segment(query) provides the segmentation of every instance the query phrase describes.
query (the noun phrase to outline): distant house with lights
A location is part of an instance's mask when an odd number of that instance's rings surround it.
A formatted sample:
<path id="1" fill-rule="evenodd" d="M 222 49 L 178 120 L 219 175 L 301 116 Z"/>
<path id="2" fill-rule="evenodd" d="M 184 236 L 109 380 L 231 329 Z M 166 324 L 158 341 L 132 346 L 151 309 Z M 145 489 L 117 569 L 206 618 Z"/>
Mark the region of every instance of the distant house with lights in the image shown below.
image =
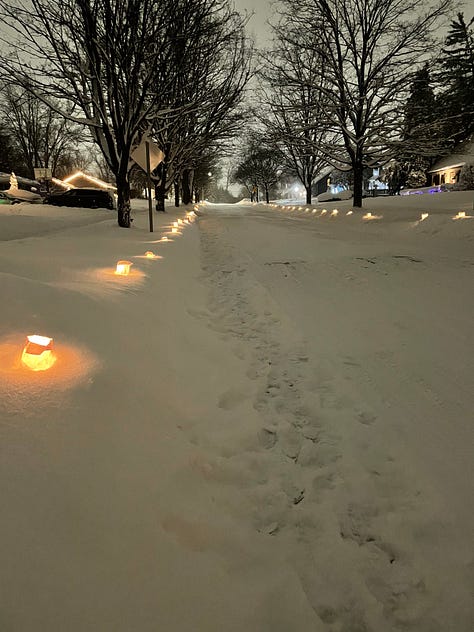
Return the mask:
<path id="1" fill-rule="evenodd" d="M 80 188 L 88 188 L 92 187 L 106 190 L 113 194 L 116 192 L 116 187 L 113 185 L 93 176 L 89 175 L 82 171 L 78 171 L 62 180 L 56 178 L 52 178 L 52 184 L 63 189 Z"/>
<path id="2" fill-rule="evenodd" d="M 31 191 L 39 193 L 40 187 L 40 182 L 19 176 L 15 176 L 18 188 L 21 190 Z M 8 173 L 0 172 L 0 190 L 4 191 L 9 189 L 11 186 L 12 173 Z"/>
<path id="3" fill-rule="evenodd" d="M 472 138 L 459 144 L 454 153 L 444 157 L 437 161 L 428 172 L 428 185 L 458 184 L 461 172 L 464 165 L 469 164 L 474 164 L 474 140 Z"/>

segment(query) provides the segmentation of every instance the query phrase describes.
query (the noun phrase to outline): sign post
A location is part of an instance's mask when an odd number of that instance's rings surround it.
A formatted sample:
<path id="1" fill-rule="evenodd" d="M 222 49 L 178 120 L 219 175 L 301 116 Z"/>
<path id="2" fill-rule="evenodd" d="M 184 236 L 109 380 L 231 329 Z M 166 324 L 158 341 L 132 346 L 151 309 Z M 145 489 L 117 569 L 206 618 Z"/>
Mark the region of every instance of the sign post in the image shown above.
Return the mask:
<path id="1" fill-rule="evenodd" d="M 148 140 L 145 141 L 146 151 L 146 160 L 147 182 L 147 189 L 149 212 L 149 226 L 150 232 L 153 232 L 153 215 L 151 193 L 151 182 L 150 159 L 150 144 Z"/>
<path id="2" fill-rule="evenodd" d="M 130 158 L 145 171 L 147 175 L 147 186 L 149 205 L 149 222 L 150 232 L 153 232 L 153 218 L 151 192 L 151 172 L 164 160 L 164 154 L 155 143 L 151 142 L 147 136 L 144 136 L 141 142 L 134 150 L 131 154 Z"/>

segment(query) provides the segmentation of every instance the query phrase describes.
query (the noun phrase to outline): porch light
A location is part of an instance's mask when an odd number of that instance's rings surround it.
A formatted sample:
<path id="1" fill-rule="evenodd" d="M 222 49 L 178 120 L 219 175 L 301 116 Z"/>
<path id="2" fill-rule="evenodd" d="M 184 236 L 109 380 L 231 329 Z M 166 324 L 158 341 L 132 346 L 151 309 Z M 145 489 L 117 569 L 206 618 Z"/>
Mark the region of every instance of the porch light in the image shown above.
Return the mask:
<path id="1" fill-rule="evenodd" d="M 28 335 L 26 343 L 22 353 L 21 360 L 25 366 L 34 371 L 43 371 L 52 367 L 56 360 L 52 350 L 53 346 L 53 339 L 45 336 L 35 334 L 33 335 Z"/>
<path id="2" fill-rule="evenodd" d="M 132 262 L 125 260 L 121 260 L 117 262 L 115 273 L 116 275 L 127 276 L 128 276 L 130 272 L 130 268 L 133 264 Z"/>

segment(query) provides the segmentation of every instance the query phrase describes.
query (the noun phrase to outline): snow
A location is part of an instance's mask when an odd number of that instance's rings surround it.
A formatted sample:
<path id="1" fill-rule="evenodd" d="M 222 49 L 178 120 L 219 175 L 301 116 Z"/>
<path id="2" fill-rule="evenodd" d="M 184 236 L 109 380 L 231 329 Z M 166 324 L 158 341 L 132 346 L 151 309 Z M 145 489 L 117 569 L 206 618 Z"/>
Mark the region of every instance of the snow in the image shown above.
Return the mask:
<path id="1" fill-rule="evenodd" d="M 26 204 L 0 207 L 0 285 L 2 304 L 0 335 L 1 508 L 2 630 L 241 632 L 317 632 L 468 631 L 472 630 L 473 530 L 473 326 L 474 218 L 453 219 L 460 211 L 473 216 L 473 191 L 365 199 L 363 212 L 349 214 L 351 200 L 291 208 L 260 204 L 200 205 L 197 221 L 171 235 L 172 221 L 185 216 L 186 207 L 154 215 L 155 233 L 149 234 L 146 202 L 135 202 L 133 229 L 119 229 L 113 212 Z M 53 337 L 57 361 L 47 372 L 30 372 L 18 362 L 27 333 Z M 115 263 L 123 258 L 134 263 L 130 277 L 114 275 Z M 364 221 L 367 212 L 380 219 Z M 159 256 L 148 260 L 146 250 Z"/>

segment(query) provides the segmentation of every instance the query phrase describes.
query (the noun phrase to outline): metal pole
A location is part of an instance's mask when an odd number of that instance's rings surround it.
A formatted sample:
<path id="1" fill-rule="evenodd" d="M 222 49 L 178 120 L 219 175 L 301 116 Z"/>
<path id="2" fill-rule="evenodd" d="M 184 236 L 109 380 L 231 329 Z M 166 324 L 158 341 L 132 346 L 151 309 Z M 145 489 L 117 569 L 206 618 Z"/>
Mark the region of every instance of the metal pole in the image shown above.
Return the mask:
<path id="1" fill-rule="evenodd" d="M 149 215 L 149 228 L 150 232 L 153 232 L 153 214 L 151 194 L 151 184 L 150 161 L 150 146 L 149 141 L 145 141 L 146 151 L 146 159 L 147 181 L 148 193 Z"/>

